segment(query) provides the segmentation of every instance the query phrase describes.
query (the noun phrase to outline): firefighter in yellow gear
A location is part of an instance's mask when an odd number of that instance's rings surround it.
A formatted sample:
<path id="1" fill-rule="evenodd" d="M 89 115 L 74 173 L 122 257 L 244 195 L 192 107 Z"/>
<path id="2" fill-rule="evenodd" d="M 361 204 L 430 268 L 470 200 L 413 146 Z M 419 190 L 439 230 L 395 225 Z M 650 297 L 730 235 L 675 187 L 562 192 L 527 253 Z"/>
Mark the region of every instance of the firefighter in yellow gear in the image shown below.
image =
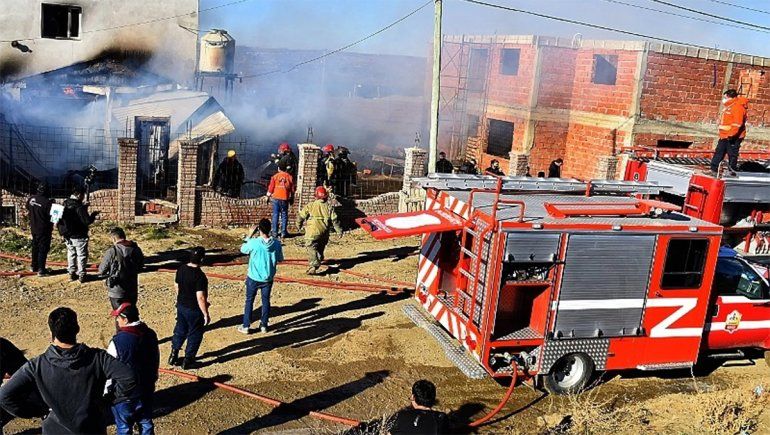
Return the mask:
<path id="1" fill-rule="evenodd" d="M 324 250 L 329 241 L 330 232 L 331 226 L 338 233 L 341 239 L 343 232 L 338 217 L 333 207 L 328 201 L 328 192 L 325 187 L 321 186 L 316 188 L 315 194 L 316 200 L 303 208 L 298 215 L 298 227 L 302 228 L 305 223 L 305 244 L 308 252 L 309 260 L 309 267 L 306 272 L 308 275 L 316 275 L 324 257 Z"/>

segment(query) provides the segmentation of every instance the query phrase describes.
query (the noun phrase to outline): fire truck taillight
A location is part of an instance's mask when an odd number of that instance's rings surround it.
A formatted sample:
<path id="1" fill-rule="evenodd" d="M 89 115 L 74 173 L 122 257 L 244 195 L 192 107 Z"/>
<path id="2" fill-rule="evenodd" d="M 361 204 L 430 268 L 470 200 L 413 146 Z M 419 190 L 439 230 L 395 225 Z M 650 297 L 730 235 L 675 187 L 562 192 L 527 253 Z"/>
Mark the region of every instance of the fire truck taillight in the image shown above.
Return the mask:
<path id="1" fill-rule="evenodd" d="M 477 342 L 470 337 L 470 335 L 468 336 L 466 336 L 465 341 L 466 344 L 471 351 L 475 351 L 477 346 Z"/>

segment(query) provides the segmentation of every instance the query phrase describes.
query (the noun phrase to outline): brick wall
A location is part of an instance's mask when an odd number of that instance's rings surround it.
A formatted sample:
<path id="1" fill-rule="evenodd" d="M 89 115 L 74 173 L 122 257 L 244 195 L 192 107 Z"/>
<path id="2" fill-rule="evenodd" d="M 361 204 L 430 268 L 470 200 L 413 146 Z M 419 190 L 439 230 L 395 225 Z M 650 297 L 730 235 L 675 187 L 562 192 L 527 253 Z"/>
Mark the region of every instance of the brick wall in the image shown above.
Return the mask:
<path id="1" fill-rule="evenodd" d="M 505 44 L 491 45 L 490 61 L 489 88 L 487 99 L 491 103 L 527 105 L 529 101 L 532 82 L 534 78 L 536 46 L 530 45 Z M 517 75 L 505 75 L 501 73 L 501 57 L 504 49 L 519 49 L 519 68 Z"/>
<path id="2" fill-rule="evenodd" d="M 14 207 L 15 211 L 15 220 L 17 224 L 21 224 L 26 221 L 27 215 L 25 204 L 25 198 L 14 194 L 4 189 L 0 189 L 0 204 L 4 207 Z"/>
<path id="3" fill-rule="evenodd" d="M 179 218 L 179 224 L 185 226 L 194 226 L 199 219 L 196 212 L 202 210 L 196 206 L 197 195 L 196 190 L 197 166 L 197 153 L 198 149 L 197 145 L 187 142 L 181 142 L 179 151 L 178 164 L 177 199 Z"/>
<path id="4" fill-rule="evenodd" d="M 535 129 L 533 141 L 533 146 L 530 152 L 529 159 L 530 173 L 535 177 L 539 171 L 547 173 L 550 163 L 557 158 L 565 158 L 569 128 L 569 123 L 557 122 L 539 121 L 535 123 Z"/>
<path id="5" fill-rule="evenodd" d="M 136 212 L 137 184 L 136 175 L 138 171 L 137 163 L 138 153 L 138 140 L 131 138 L 118 138 L 118 185 L 116 201 L 116 212 L 115 219 L 121 223 L 134 223 Z"/>
<path id="6" fill-rule="evenodd" d="M 529 159 L 527 155 L 520 153 L 512 152 L 510 156 L 510 160 L 508 161 L 507 170 L 503 171 L 506 172 L 508 176 L 523 176 L 527 175 L 528 170 L 529 166 Z M 501 167 L 506 168 L 506 167 L 501 165 Z"/>
<path id="7" fill-rule="evenodd" d="M 90 202 L 89 211 L 99 211 L 100 213 L 98 217 L 99 220 L 114 221 L 118 221 L 119 215 L 118 201 L 119 193 L 118 189 L 103 189 L 91 193 L 89 198 Z"/>
<path id="8" fill-rule="evenodd" d="M 427 172 L 427 162 L 428 154 L 426 150 L 415 147 L 405 149 L 405 160 L 402 190 L 406 191 L 410 189 L 412 184 L 412 179 L 425 176 Z"/>
<path id="9" fill-rule="evenodd" d="M 611 115 L 629 116 L 631 109 L 632 96 L 635 86 L 634 73 L 636 68 L 638 53 L 633 51 L 603 50 L 581 50 L 577 51 L 572 98 L 570 106 L 570 110 L 576 110 Z M 618 56 L 616 85 L 596 84 L 592 82 L 594 67 L 594 55 L 605 55 Z"/>
<path id="10" fill-rule="evenodd" d="M 255 225 L 263 218 L 272 219 L 272 206 L 266 196 L 254 199 L 238 199 L 227 197 L 212 191 L 199 191 L 200 217 L 199 224 L 212 227 L 233 226 L 248 226 Z M 289 224 L 294 224 L 294 208 L 290 208 Z"/>
<path id="11" fill-rule="evenodd" d="M 559 47 L 540 47 L 541 53 L 541 70 L 537 104 L 539 106 L 560 109 L 569 109 L 571 106 L 576 68 L 577 53 L 574 49 Z"/>
<path id="12" fill-rule="evenodd" d="M 299 144 L 298 147 L 299 152 L 298 161 L 297 190 L 295 196 L 296 198 L 295 203 L 300 210 L 303 207 L 314 200 L 314 191 L 316 186 L 318 159 L 320 156 L 320 151 L 319 147 L 313 144 Z"/>
<path id="13" fill-rule="evenodd" d="M 398 213 L 401 199 L 400 192 L 389 192 L 370 199 L 350 201 L 343 201 L 336 210 L 344 229 L 358 228 L 355 222 L 355 219 L 371 215 Z"/>
<path id="14" fill-rule="evenodd" d="M 619 149 L 619 145 L 623 143 L 624 133 L 620 131 L 577 124 L 571 124 L 569 129 L 562 172 L 562 176 L 584 179 L 594 178 L 596 170 L 596 163 L 599 156 L 610 156 L 614 149 Z"/>

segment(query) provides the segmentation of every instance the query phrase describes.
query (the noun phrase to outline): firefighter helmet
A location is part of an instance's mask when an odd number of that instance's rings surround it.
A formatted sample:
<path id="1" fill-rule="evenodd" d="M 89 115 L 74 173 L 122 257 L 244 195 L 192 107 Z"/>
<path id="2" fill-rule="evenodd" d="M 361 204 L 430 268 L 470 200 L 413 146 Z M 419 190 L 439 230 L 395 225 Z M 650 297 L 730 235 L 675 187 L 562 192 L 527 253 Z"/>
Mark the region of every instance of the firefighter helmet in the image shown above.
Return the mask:
<path id="1" fill-rule="evenodd" d="M 328 153 L 334 152 L 334 145 L 332 144 L 328 144 L 324 146 L 322 150 L 323 152 Z"/>
<path id="2" fill-rule="evenodd" d="M 227 153 L 227 157 L 232 158 L 236 156 L 236 151 L 231 149 Z"/>
<path id="3" fill-rule="evenodd" d="M 328 198 L 328 194 L 327 189 L 323 186 L 318 186 L 315 191 L 315 197 L 318 199 L 326 199 Z"/>
<path id="4" fill-rule="evenodd" d="M 285 143 L 281 143 L 278 148 L 278 151 L 282 153 L 288 151 L 290 151 L 290 146 L 288 143 L 284 142 Z"/>

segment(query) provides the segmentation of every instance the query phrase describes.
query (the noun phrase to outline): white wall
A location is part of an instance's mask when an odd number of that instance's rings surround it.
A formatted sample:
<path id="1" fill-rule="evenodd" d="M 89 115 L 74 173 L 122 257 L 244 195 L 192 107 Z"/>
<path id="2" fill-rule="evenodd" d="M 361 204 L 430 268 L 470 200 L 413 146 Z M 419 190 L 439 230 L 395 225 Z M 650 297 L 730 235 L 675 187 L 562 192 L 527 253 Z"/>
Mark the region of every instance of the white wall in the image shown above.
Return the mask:
<path id="1" fill-rule="evenodd" d="M 0 42 L 0 76 L 0 81 L 24 77 L 56 69 L 93 58 L 106 49 L 125 49 L 149 51 L 154 55 L 147 68 L 153 72 L 170 77 L 181 83 L 191 82 L 195 66 L 196 50 L 196 35 L 182 28 L 198 29 L 198 0 L 0 0 L 0 41 L 18 40 L 31 49 L 32 53 L 22 53 L 8 42 Z M 79 40 L 41 39 L 41 3 L 69 4 L 82 7 L 81 27 Z M 160 18 L 181 15 L 180 17 L 141 25 L 132 24 Z M 116 26 L 127 26 L 122 28 L 103 31 L 95 31 Z"/>

